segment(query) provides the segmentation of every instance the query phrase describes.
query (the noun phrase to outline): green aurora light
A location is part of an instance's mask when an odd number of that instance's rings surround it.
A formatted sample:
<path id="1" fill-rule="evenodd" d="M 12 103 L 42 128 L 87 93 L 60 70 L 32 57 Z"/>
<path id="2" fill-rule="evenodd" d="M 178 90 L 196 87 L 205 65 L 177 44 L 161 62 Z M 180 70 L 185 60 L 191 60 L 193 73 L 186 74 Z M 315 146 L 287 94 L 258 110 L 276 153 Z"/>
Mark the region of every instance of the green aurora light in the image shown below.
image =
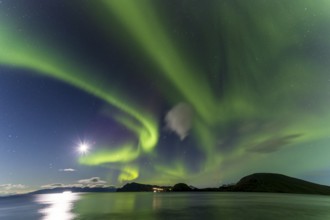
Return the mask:
<path id="1" fill-rule="evenodd" d="M 185 31 L 198 35 L 204 50 L 200 52 L 197 41 L 189 42 L 189 37 L 179 36 L 170 31 L 175 19 L 165 17 L 162 10 L 166 11 L 166 3 L 161 1 L 141 0 L 105 0 L 91 3 L 104 8 L 104 14 L 97 15 L 91 12 L 87 15 L 100 23 L 102 31 L 114 38 L 115 33 L 129 33 L 127 38 L 117 40 L 125 49 L 125 44 L 135 45 L 126 52 L 131 53 L 136 49 L 151 65 L 146 67 L 145 76 L 151 80 L 157 78 L 166 79 L 169 88 L 173 88 L 179 93 L 175 96 L 162 85 L 158 85 L 168 104 L 183 101 L 192 105 L 196 114 L 191 134 L 198 143 L 196 147 L 204 157 L 197 170 L 191 170 L 182 157 L 174 157 L 172 161 L 161 160 L 158 147 L 160 134 L 159 123 L 160 112 L 156 111 L 151 113 L 142 106 L 133 105 L 131 100 L 123 97 L 128 93 L 122 90 L 123 98 L 111 90 L 111 83 L 94 73 L 97 68 L 81 68 L 75 57 L 62 57 L 60 47 L 48 44 L 46 40 L 34 33 L 27 37 L 20 36 L 15 29 L 15 22 L 1 17 L 0 24 L 0 64 L 17 68 L 24 68 L 69 84 L 90 94 L 119 109 L 123 114 L 110 115 L 137 137 L 139 143 L 129 140 L 114 149 L 109 145 L 78 159 L 81 165 L 96 166 L 119 164 L 121 172 L 118 176 L 119 182 L 137 179 L 143 170 L 142 180 L 149 179 L 174 182 L 183 179 L 199 182 L 203 182 L 202 177 L 222 172 L 222 176 L 230 176 L 267 163 L 267 159 L 281 155 L 282 163 L 287 164 L 291 157 L 282 154 L 294 155 L 293 150 L 305 149 L 309 143 L 319 142 L 330 137 L 329 65 L 311 57 L 308 51 L 308 43 L 316 41 L 325 48 L 330 48 L 330 38 L 319 38 L 316 33 L 330 25 L 329 4 L 327 0 L 321 0 L 316 3 L 306 0 L 296 2 L 280 1 L 268 2 L 257 0 L 252 2 L 242 1 L 209 1 L 207 16 L 204 11 L 190 6 L 189 1 L 180 1 L 180 7 L 185 8 L 192 19 L 191 24 L 186 23 Z M 138 160 L 147 157 L 156 165 L 150 170 L 144 170 Z M 328 165 L 326 159 L 313 162 L 315 167 L 324 167 Z M 270 170 L 281 165 L 271 163 L 265 169 Z M 105 26 L 104 19 L 117 24 Z M 291 172 L 298 172 L 299 167 L 295 166 Z M 317 147 L 324 149 L 324 142 Z M 237 5 L 242 9 L 242 13 L 238 12 Z M 192 25 L 195 29 L 190 31 Z"/>

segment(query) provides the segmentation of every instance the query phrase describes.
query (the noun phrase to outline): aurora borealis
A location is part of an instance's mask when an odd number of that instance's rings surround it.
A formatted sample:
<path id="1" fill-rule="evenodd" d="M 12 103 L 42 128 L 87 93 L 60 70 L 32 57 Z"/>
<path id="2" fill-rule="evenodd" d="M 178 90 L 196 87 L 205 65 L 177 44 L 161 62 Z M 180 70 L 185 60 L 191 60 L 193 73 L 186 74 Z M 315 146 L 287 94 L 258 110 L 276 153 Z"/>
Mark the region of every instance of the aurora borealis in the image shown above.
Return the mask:
<path id="1" fill-rule="evenodd" d="M 0 145 L 0 184 L 23 184 L 33 188 L 47 184 L 60 182 L 66 184 L 96 176 L 106 180 L 108 184 L 120 185 L 128 181 L 166 185 L 183 182 L 198 186 L 217 186 L 235 181 L 242 176 L 255 172 L 276 172 L 330 185 L 330 164 L 329 160 L 330 122 L 330 3 L 326 0 L 275 1 L 211 0 L 206 2 L 190 0 L 155 0 L 45 1 L 1 0 L 0 5 L 0 137 L 3 141 Z M 85 155 L 79 155 L 76 150 L 79 141 L 89 142 L 91 150 Z M 74 172 L 66 173 L 58 171 L 73 168 Z"/>

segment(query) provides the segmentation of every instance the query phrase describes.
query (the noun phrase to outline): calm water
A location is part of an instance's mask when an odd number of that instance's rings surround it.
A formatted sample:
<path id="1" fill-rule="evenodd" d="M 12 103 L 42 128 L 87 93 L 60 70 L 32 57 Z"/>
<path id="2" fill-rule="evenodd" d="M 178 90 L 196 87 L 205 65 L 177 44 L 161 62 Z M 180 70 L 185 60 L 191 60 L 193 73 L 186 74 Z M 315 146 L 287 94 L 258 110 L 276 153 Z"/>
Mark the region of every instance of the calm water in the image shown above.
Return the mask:
<path id="1" fill-rule="evenodd" d="M 71 193 L 62 193 L 60 194 L 49 194 L 7 198 L 0 198 L 0 219 L 11 220 L 16 220 L 20 219 L 29 220 L 34 219 L 51 220 L 94 219 L 98 220 L 115 219 L 204 219 L 301 219 L 330 219 L 330 197 L 325 196 L 305 195 L 274 194 L 248 193 L 91 193 L 87 194 Z"/>

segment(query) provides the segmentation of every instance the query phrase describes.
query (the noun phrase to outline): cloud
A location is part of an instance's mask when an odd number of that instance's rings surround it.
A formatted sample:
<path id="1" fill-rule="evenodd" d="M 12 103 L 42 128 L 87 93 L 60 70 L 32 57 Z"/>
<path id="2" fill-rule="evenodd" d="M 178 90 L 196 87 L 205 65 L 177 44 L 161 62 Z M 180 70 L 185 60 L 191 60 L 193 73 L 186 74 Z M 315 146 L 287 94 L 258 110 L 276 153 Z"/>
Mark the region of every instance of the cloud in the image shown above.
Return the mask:
<path id="1" fill-rule="evenodd" d="M 41 186 L 41 188 L 46 189 L 60 188 L 71 187 L 82 187 L 85 185 L 77 183 L 71 184 L 54 183 L 51 184 L 49 184 Z"/>
<path id="2" fill-rule="evenodd" d="M 272 138 L 256 144 L 251 147 L 249 147 L 247 151 L 251 152 L 262 153 L 271 153 L 279 150 L 285 146 L 291 143 L 294 139 L 298 138 L 303 135 L 301 134 L 292 134 L 294 135 L 289 135 L 277 138 Z"/>
<path id="3" fill-rule="evenodd" d="M 4 184 L 0 185 L 0 191 L 3 190 L 12 190 L 19 189 L 23 189 L 27 188 L 27 186 L 20 184 Z"/>
<path id="4" fill-rule="evenodd" d="M 61 183 L 51 183 L 53 184 L 49 184 L 41 186 L 41 188 L 49 189 L 50 188 L 64 187 L 65 185 Z"/>
<path id="5" fill-rule="evenodd" d="M 84 185 L 82 186 L 95 187 L 101 187 L 105 186 L 105 185 L 107 182 L 103 180 L 100 179 L 100 177 L 91 177 L 93 178 L 79 180 L 78 183 Z"/>
<path id="6" fill-rule="evenodd" d="M 174 131 L 180 138 L 182 141 L 187 136 L 190 129 L 191 129 L 193 117 L 193 110 L 192 106 L 186 103 L 180 103 L 175 106 L 167 113 L 165 117 L 166 127 L 172 131 Z"/>
<path id="7" fill-rule="evenodd" d="M 100 179 L 100 177 L 91 177 L 93 178 L 78 180 L 77 183 L 70 184 L 56 183 L 49 184 L 41 186 L 41 188 L 46 189 L 60 188 L 69 187 L 91 187 L 89 188 L 98 187 L 106 187 L 108 186 L 106 181 Z"/>
<path id="8" fill-rule="evenodd" d="M 0 194 L 13 194 L 22 193 L 22 191 L 24 191 L 27 187 L 26 185 L 20 184 L 1 184 L 0 187 Z"/>
<path id="9" fill-rule="evenodd" d="M 64 169 L 60 169 L 57 171 L 64 172 L 74 172 L 77 170 L 70 168 L 66 168 Z"/>

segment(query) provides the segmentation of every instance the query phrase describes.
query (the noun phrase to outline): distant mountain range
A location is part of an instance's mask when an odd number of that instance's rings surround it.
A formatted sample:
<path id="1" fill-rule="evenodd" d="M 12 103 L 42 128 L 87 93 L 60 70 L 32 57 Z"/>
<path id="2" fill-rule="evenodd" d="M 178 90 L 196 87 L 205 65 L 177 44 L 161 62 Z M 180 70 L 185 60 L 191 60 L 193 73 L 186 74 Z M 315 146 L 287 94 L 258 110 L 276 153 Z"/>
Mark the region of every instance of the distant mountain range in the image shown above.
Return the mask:
<path id="1" fill-rule="evenodd" d="M 120 188 L 117 189 L 117 192 L 174 192 L 197 192 L 204 191 L 221 192 L 258 192 L 281 193 L 311 194 L 330 195 L 330 187 L 328 186 L 318 184 L 287 176 L 281 174 L 265 173 L 254 173 L 256 174 L 249 175 L 242 178 L 238 183 L 229 185 L 224 185 L 218 188 L 205 188 L 201 189 L 182 183 L 177 184 L 172 187 L 166 186 L 149 185 L 136 183 L 129 183 Z"/>
<path id="2" fill-rule="evenodd" d="M 60 187 L 49 189 L 41 189 L 27 194 L 37 194 L 60 193 L 67 191 L 76 192 L 256 192 L 279 193 L 311 194 L 330 195 L 330 187 L 328 186 L 318 184 L 287 176 L 281 174 L 265 173 L 256 173 L 244 177 L 235 184 L 225 185 L 221 186 L 218 188 L 198 188 L 182 183 L 175 184 L 174 186 L 163 186 L 143 184 L 133 182 L 127 184 L 120 188 L 108 187 Z"/>

